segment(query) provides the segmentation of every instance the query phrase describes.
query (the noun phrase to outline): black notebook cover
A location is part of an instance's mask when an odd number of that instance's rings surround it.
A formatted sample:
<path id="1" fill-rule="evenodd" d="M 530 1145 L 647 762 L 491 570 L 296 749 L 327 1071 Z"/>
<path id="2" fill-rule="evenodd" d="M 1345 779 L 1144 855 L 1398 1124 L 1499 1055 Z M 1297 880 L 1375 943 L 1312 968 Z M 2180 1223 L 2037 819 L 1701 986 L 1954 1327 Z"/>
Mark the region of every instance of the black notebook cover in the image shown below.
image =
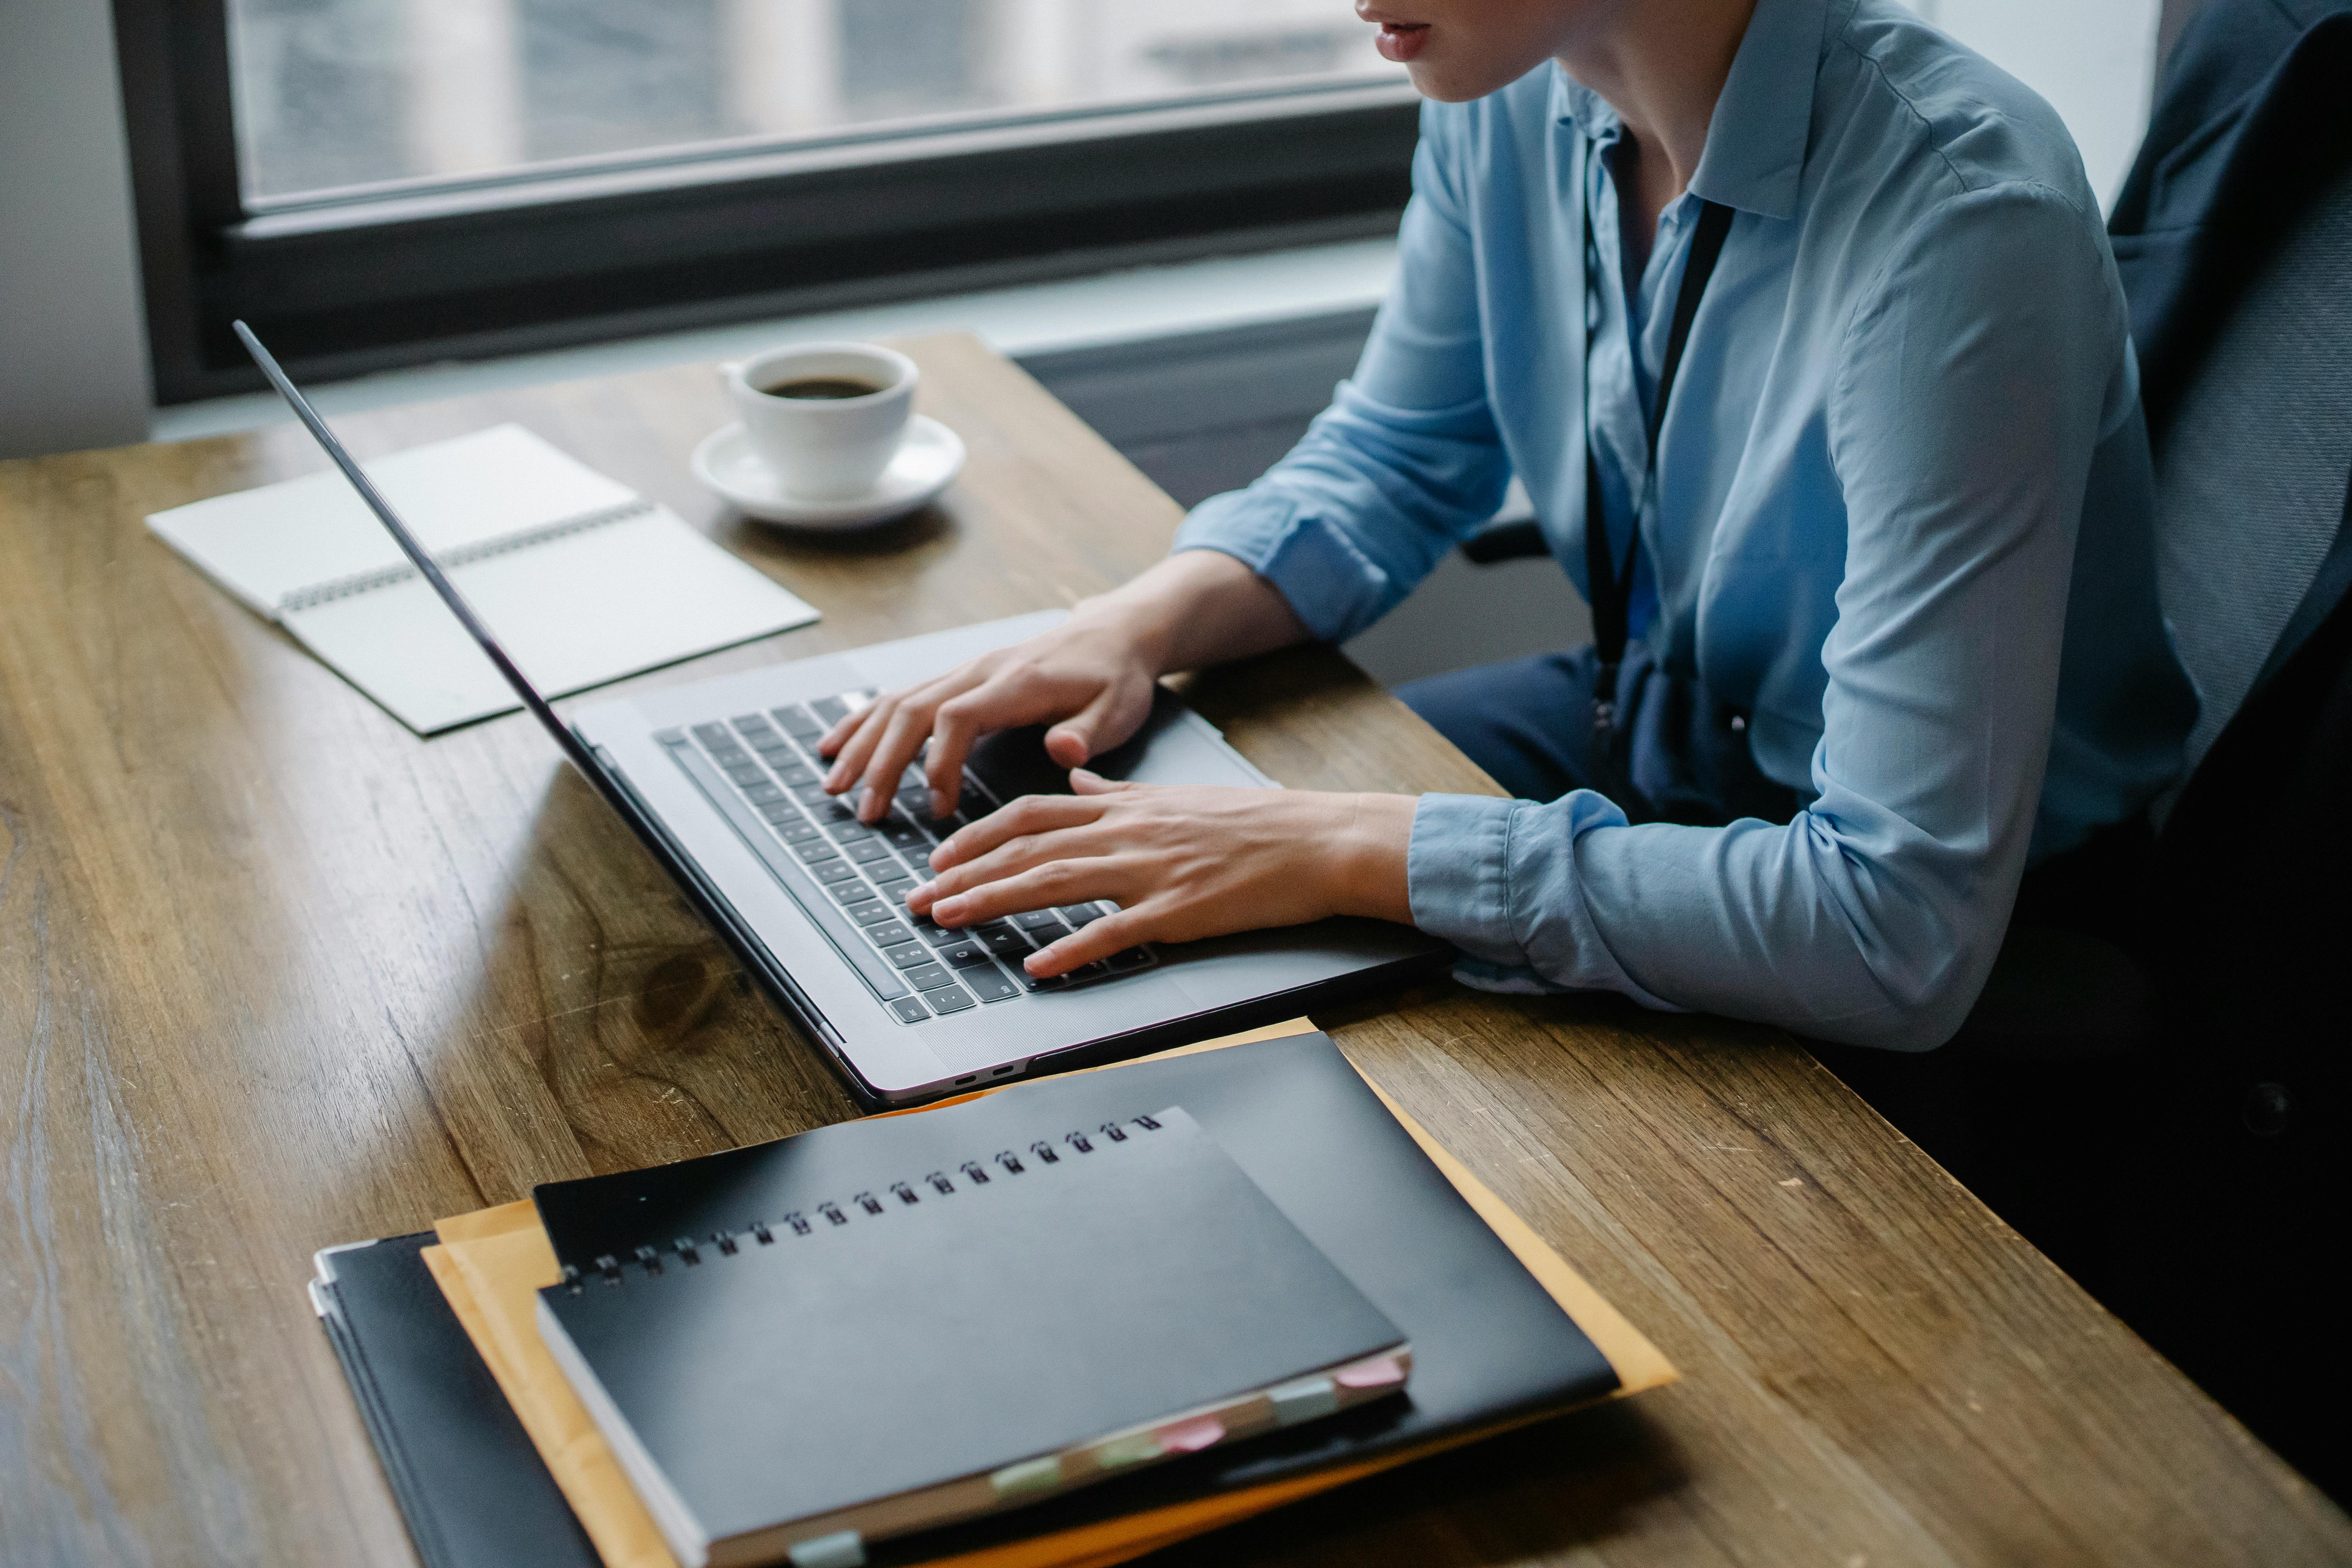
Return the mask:
<path id="1" fill-rule="evenodd" d="M 1051 1121 L 1075 1128 L 1180 1103 L 1411 1342 L 1415 1359 L 1409 1394 L 1292 1431 L 1254 1438 L 1022 1510 L 877 1544 L 868 1554 L 875 1563 L 909 1563 L 1389 1453 L 1432 1440 L 1566 1410 L 1614 1393 L 1618 1380 L 1607 1361 L 1435 1168 L 1327 1037 L 1313 1033 L 1038 1081 L 992 1094 L 977 1105 L 1051 1107 Z M 614 1246 L 662 1245 L 829 1197 L 856 1172 L 896 1174 L 916 1162 L 920 1142 L 896 1143 L 939 1110 L 853 1122 L 770 1143 L 639 1172 L 543 1186 L 535 1195 L 559 1258 L 593 1260 Z M 491 1448 L 509 1456 L 498 1478 L 520 1498 L 553 1485 L 494 1388 L 473 1434 L 483 1485 L 432 1494 L 433 1528 L 443 1542 L 488 1543 L 511 1538 L 494 1511 L 475 1505 L 490 1485 Z M 342 1287 L 382 1296 L 373 1322 L 402 1321 L 402 1339 L 440 1336 L 439 1358 L 405 1354 L 385 1379 L 489 1378 L 413 1249 L 404 1251 L 405 1285 L 375 1275 Z M 408 1493 L 395 1485 L 423 1553 L 435 1565 L 530 1559 L 559 1568 L 595 1568 L 595 1557 L 577 1531 L 543 1540 L 534 1559 L 435 1553 Z M 890 1133 L 887 1164 L 856 1158 L 853 1139 Z M 426 1399 L 436 1422 L 450 1419 L 446 1400 Z M 429 1428 L 414 1435 L 416 1445 L 444 1440 Z"/>
<path id="2" fill-rule="evenodd" d="M 1178 1107 L 1073 1131 L 1041 1106 L 1012 1138 L 983 1101 L 926 1114 L 931 1142 L 963 1156 L 897 1173 L 877 1163 L 819 1203 L 644 1264 L 621 1265 L 541 1291 L 541 1300 L 706 1541 L 744 1536 L 1008 1466 L 1398 1348 L 1404 1338 Z"/>
<path id="3" fill-rule="evenodd" d="M 598 1568 L 593 1547 L 419 1254 L 437 1239 L 429 1232 L 327 1249 L 319 1255 L 311 1298 L 347 1378 L 425 1568 L 509 1568 L 518 1563 L 543 1563 L 551 1568 Z"/>

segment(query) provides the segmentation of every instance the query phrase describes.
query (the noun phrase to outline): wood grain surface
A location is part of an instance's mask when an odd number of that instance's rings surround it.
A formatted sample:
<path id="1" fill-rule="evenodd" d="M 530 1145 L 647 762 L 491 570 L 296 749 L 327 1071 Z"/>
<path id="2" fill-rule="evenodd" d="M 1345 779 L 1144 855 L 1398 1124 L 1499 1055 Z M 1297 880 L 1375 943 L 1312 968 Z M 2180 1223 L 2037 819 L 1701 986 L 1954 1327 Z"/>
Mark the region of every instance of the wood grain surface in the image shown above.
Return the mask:
<path id="1" fill-rule="evenodd" d="M 408 1564 L 411 1549 L 303 1288 L 312 1250 L 523 1195 L 533 1183 L 677 1159 L 843 1119 L 849 1100 L 548 740 L 520 714 L 422 742 L 146 534 L 147 511 L 322 467 L 293 429 L 0 465 L 0 1563 Z M 1360 1064 L 1652 1336 L 1685 1373 L 1679 1386 L 1463 1452 L 1174 1550 L 1183 1563 L 2012 1564 L 2352 1563 L 2348 1521 L 1780 1034 L 1590 999 L 1497 1000 L 1444 985 L 1320 1019 Z M 968 442 L 971 468 L 941 506 L 876 537 L 832 545 L 782 539 L 730 515 L 686 477 L 685 454 L 726 416 L 709 371 L 664 372 L 401 409 L 340 422 L 363 457 L 512 418 L 673 508 L 824 610 L 822 624 L 641 679 L 671 682 L 1076 600 L 1156 559 L 1178 519 L 1170 501 L 1029 380 L 968 338 L 909 344 L 927 372 L 921 404 Z M 1296 787 L 1486 790 L 1484 776 L 1334 653 L 1318 648 L 1208 672 L 1192 697 L 1261 767 Z"/>

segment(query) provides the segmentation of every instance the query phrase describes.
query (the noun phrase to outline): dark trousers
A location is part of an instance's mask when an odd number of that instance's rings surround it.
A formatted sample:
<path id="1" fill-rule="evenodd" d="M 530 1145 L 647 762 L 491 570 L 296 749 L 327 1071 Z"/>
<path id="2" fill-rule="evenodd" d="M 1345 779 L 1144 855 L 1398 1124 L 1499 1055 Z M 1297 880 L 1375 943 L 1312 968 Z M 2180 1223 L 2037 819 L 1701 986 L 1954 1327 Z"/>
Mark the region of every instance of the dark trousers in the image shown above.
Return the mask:
<path id="1" fill-rule="evenodd" d="M 1592 722 L 1592 692 L 1600 661 L 1591 647 L 1475 668 L 1409 683 L 1394 693 L 1517 798 L 1549 802 L 1580 787 L 1595 790 L 1617 803 L 1632 821 L 1717 827 L 1745 816 L 1786 823 L 1801 806 L 1798 795 L 1758 771 L 1748 745 L 1745 714 L 1713 700 L 1696 679 L 1669 674 L 1639 647 L 1630 650 L 1617 682 L 1618 721 L 1604 734 Z"/>

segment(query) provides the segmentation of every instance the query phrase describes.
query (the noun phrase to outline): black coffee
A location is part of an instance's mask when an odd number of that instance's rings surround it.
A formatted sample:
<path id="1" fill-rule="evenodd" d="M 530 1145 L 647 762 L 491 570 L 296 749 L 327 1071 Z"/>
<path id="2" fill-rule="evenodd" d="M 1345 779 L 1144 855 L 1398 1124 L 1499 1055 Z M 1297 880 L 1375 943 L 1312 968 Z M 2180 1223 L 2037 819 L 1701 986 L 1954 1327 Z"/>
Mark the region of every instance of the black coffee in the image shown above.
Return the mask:
<path id="1" fill-rule="evenodd" d="M 866 396 L 885 390 L 882 386 L 870 382 L 848 377 L 814 376 L 796 378 L 761 387 L 761 391 L 769 395 L 794 399 L 835 400 Z"/>

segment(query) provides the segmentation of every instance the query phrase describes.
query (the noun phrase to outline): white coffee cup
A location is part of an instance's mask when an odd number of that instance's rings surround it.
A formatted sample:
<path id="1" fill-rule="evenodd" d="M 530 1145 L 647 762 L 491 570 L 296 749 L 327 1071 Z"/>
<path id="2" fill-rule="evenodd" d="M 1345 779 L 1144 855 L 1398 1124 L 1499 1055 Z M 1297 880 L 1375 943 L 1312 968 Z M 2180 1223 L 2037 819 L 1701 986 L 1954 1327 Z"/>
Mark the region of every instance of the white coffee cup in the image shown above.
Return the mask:
<path id="1" fill-rule="evenodd" d="M 914 362 L 889 348 L 853 342 L 820 342 L 779 348 L 720 367 L 750 443 L 792 497 L 814 500 L 850 500 L 869 491 L 896 454 L 903 439 L 919 373 Z M 872 389 L 853 394 L 843 384 Z"/>

